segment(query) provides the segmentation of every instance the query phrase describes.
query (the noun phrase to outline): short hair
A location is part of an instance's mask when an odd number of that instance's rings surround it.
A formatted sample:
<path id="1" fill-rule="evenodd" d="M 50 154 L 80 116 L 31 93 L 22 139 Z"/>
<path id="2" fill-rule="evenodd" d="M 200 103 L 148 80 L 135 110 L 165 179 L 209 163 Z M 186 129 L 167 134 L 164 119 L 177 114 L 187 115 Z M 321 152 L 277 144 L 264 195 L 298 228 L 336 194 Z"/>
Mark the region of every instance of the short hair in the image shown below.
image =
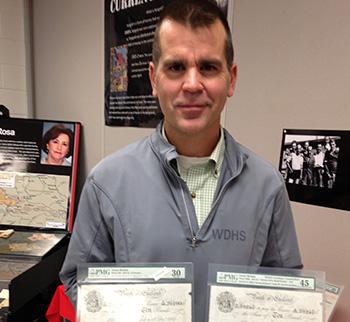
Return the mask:
<path id="1" fill-rule="evenodd" d="M 47 144 L 48 144 L 50 140 L 56 139 L 60 134 L 66 134 L 69 138 L 69 150 L 66 156 L 64 157 L 68 157 L 71 156 L 73 148 L 73 134 L 72 130 L 68 129 L 64 125 L 60 124 L 57 124 L 53 126 L 44 134 L 42 141 L 42 150 L 46 153 L 48 153 Z"/>
<path id="2" fill-rule="evenodd" d="M 161 55 L 161 50 L 159 32 L 163 21 L 168 19 L 184 25 L 188 25 L 194 29 L 209 26 L 213 24 L 218 20 L 221 22 L 225 30 L 226 35 L 225 46 L 225 56 L 228 68 L 230 69 L 233 64 L 234 54 L 231 32 L 228 22 L 224 13 L 213 0 L 173 0 L 167 5 L 166 5 L 161 13 L 155 32 L 152 49 L 152 60 L 155 65 L 158 63 Z"/>

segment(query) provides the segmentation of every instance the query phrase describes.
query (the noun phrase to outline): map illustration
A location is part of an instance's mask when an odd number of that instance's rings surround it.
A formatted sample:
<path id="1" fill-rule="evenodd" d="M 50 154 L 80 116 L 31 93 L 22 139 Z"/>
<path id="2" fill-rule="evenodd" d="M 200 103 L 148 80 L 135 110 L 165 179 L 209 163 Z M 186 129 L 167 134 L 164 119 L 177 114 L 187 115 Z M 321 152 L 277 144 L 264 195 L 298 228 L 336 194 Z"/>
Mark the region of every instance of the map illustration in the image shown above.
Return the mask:
<path id="1" fill-rule="evenodd" d="M 66 228 L 70 178 L 69 176 L 41 174 L 10 172 L 0 172 L 0 222 L 4 225 L 10 225 L 64 229 Z"/>

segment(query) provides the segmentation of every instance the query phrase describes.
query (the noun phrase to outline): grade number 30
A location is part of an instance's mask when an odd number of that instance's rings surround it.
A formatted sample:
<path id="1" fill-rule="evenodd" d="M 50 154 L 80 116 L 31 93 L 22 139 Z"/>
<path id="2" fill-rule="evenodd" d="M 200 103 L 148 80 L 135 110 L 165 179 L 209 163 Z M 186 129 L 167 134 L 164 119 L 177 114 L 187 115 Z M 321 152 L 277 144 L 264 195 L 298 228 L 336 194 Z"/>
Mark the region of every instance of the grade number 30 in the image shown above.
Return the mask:
<path id="1" fill-rule="evenodd" d="M 179 269 L 172 269 L 171 272 L 171 276 L 174 278 L 180 278 L 181 276 L 181 270 Z"/>

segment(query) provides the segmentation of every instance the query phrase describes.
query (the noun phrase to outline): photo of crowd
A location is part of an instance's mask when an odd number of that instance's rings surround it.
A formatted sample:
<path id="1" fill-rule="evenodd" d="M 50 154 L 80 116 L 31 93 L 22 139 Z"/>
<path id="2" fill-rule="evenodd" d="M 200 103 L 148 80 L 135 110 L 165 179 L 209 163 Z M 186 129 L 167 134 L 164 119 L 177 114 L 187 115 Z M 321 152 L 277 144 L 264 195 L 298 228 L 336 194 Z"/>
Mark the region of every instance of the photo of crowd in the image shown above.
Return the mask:
<path id="1" fill-rule="evenodd" d="M 283 147 L 281 153 L 280 171 L 286 183 L 315 187 L 332 189 L 336 182 L 339 155 L 341 154 L 340 147 L 341 136 L 307 135 L 298 135 L 288 134 L 284 136 Z"/>

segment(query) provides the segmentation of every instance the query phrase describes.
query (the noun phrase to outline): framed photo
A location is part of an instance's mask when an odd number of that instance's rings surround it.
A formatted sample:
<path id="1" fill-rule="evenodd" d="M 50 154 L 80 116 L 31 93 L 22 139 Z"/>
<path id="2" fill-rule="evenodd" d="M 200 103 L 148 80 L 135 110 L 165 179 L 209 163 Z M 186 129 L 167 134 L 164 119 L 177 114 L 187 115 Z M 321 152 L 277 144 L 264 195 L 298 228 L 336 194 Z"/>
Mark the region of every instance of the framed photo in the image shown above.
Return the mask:
<path id="1" fill-rule="evenodd" d="M 350 210 L 350 136 L 350 131 L 330 130 L 313 130 L 291 129 L 284 129 L 283 131 L 279 166 L 279 170 L 285 180 L 290 199 L 294 201 L 327 207 L 346 210 Z"/>

